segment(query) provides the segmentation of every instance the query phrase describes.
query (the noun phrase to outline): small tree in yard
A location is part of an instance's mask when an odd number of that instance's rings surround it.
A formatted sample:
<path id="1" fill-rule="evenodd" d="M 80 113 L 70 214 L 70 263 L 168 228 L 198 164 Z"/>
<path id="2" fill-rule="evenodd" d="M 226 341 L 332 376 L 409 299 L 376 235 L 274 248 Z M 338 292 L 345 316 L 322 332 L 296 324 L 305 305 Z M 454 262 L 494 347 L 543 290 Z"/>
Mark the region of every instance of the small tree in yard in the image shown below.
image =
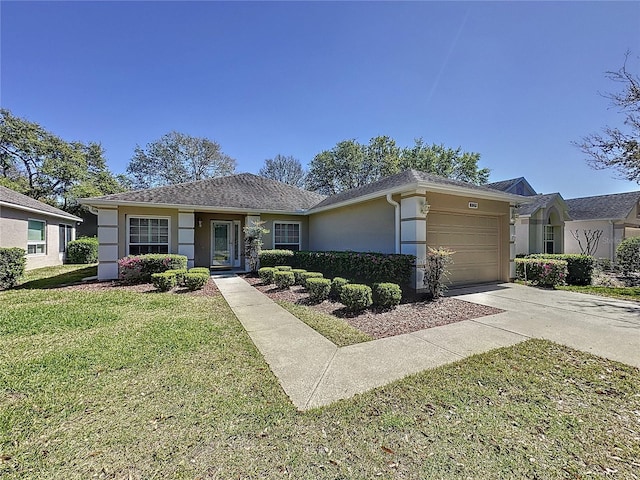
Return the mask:
<path id="1" fill-rule="evenodd" d="M 571 234 L 577 242 L 582 254 L 584 255 L 593 256 L 597 250 L 603 231 L 599 229 L 597 230 L 583 230 L 582 234 L 584 237 L 584 244 L 581 238 L 580 231 L 577 229 L 574 231 L 569 230 Z"/>
<path id="2" fill-rule="evenodd" d="M 429 247 L 424 275 L 424 285 L 430 298 L 435 299 L 442 297 L 446 289 L 445 281 L 448 277 L 447 266 L 452 263 L 452 256 L 455 252 L 446 248 L 439 247 L 437 250 Z"/>
<path id="3" fill-rule="evenodd" d="M 263 235 L 268 234 L 269 230 L 264 228 L 265 221 L 252 221 L 250 225 L 243 228 L 245 239 L 245 249 L 246 259 L 249 265 L 251 272 L 255 273 L 258 271 L 260 250 L 261 251 L 263 243 L 262 239 Z"/>

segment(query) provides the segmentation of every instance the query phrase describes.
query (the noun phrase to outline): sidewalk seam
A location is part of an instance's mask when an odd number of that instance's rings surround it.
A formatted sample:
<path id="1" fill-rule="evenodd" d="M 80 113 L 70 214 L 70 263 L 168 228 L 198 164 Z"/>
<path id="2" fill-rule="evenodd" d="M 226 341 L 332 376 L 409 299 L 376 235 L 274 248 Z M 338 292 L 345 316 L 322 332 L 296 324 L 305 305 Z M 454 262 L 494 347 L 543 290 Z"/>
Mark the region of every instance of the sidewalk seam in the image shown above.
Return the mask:
<path id="1" fill-rule="evenodd" d="M 302 409 L 304 411 L 309 410 L 309 405 L 311 401 L 315 395 L 322 381 L 325 377 L 330 367 L 334 360 L 336 355 L 341 347 L 336 347 L 336 348 L 331 357 L 327 363 L 318 380 L 311 390 L 310 394 Z"/>

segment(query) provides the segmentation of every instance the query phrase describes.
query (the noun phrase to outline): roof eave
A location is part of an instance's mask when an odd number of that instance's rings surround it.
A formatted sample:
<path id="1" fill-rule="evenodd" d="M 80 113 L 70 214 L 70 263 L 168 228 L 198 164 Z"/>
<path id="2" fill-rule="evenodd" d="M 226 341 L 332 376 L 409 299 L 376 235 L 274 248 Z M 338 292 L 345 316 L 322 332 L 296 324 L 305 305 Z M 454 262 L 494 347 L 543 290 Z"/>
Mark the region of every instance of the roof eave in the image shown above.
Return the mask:
<path id="1" fill-rule="evenodd" d="M 378 191 L 321 207 L 313 207 L 308 210 L 308 214 L 318 213 L 332 209 L 343 207 L 383 197 L 389 194 L 398 194 L 409 191 L 419 189 L 424 189 L 430 192 L 470 197 L 478 199 L 508 201 L 512 204 L 520 204 L 532 202 L 526 197 L 506 193 L 499 191 L 491 192 L 479 191 L 472 188 L 456 187 L 441 185 L 423 181 L 416 182 Z"/>
<path id="2" fill-rule="evenodd" d="M 263 214 L 267 213 L 271 214 L 288 215 L 307 215 L 308 210 L 298 210 L 294 211 L 270 209 L 260 209 L 236 207 L 209 206 L 182 204 L 154 203 L 132 201 L 110 200 L 90 198 L 80 199 L 78 203 L 94 207 L 107 207 L 116 208 L 120 206 L 147 208 L 166 208 L 182 210 L 189 210 L 205 212 L 215 212 L 251 214 Z"/>
<path id="3" fill-rule="evenodd" d="M 83 222 L 83 219 L 74 215 L 70 214 L 61 214 L 49 212 L 42 210 L 34 208 L 24 206 L 4 201 L 0 201 L 0 206 L 11 208 L 38 214 L 43 215 L 70 220 L 78 222 Z"/>

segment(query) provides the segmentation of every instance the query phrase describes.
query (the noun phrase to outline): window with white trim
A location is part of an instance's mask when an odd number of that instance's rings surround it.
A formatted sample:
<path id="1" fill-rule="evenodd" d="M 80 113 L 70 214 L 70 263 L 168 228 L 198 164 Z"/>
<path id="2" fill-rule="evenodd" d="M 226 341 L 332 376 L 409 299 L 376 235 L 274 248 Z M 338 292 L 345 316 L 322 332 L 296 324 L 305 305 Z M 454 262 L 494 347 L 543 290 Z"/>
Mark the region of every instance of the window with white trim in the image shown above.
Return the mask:
<path id="1" fill-rule="evenodd" d="M 300 223 L 298 222 L 273 222 L 274 241 L 273 249 L 284 249 L 296 251 L 299 251 L 301 246 Z"/>
<path id="2" fill-rule="evenodd" d="M 46 222 L 40 220 L 28 219 L 28 226 L 27 249 L 27 254 L 46 254 Z"/>
<path id="3" fill-rule="evenodd" d="M 552 225 L 544 225 L 544 254 L 554 254 L 555 247 L 555 243 L 554 228 Z"/>
<path id="4" fill-rule="evenodd" d="M 128 255 L 137 255 L 151 253 L 169 253 L 169 218 L 163 217 L 128 217 L 127 227 L 128 245 Z"/>
<path id="5" fill-rule="evenodd" d="M 59 224 L 59 252 L 62 253 L 66 252 L 67 246 L 69 242 L 73 240 L 73 228 L 71 225 Z"/>

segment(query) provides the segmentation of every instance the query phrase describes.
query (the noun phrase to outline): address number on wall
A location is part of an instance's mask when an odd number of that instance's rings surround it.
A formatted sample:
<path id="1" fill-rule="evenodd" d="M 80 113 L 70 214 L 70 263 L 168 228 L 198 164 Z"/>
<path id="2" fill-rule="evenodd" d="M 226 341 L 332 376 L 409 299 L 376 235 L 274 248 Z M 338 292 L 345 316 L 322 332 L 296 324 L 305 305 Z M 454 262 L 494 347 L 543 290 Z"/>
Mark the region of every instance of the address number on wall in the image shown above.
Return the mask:
<path id="1" fill-rule="evenodd" d="M 469 202 L 468 205 L 470 209 L 478 209 L 478 203 L 476 202 Z"/>

